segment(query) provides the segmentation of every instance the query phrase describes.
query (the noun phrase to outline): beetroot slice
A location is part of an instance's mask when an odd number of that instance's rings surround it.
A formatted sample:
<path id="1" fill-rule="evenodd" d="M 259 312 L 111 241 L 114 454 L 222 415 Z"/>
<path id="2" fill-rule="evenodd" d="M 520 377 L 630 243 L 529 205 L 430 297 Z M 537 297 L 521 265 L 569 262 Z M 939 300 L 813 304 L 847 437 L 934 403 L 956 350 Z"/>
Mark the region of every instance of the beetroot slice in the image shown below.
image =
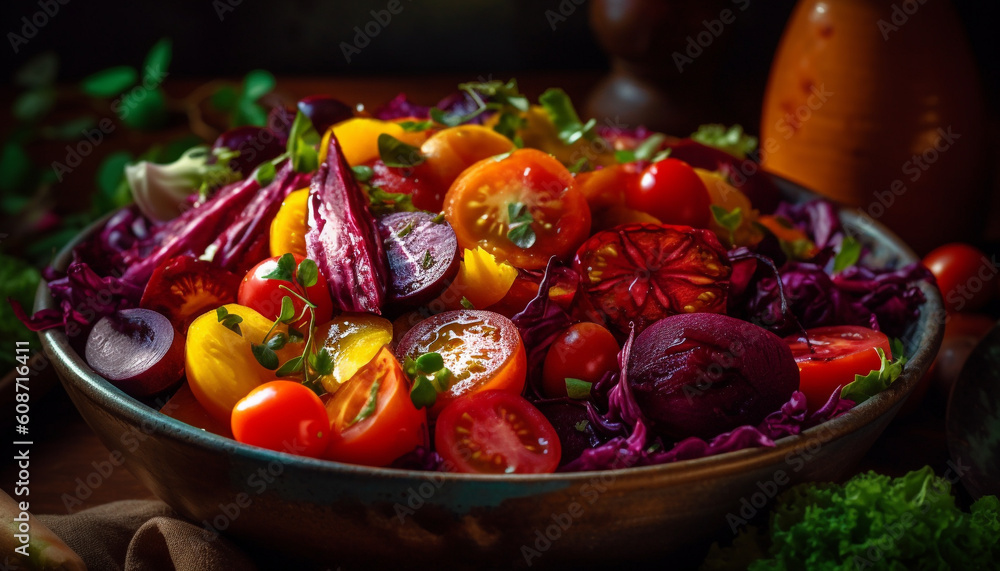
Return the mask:
<path id="1" fill-rule="evenodd" d="M 436 215 L 428 212 L 400 212 L 381 218 L 378 222 L 380 236 L 387 255 L 390 272 L 388 299 L 393 305 L 414 306 L 431 300 L 447 287 L 459 270 L 459 250 L 456 236 L 450 225 L 445 220 L 436 221 Z"/>
<path id="2" fill-rule="evenodd" d="M 180 381 L 184 370 L 184 339 L 165 316 L 149 309 L 136 308 L 120 310 L 96 322 L 88 337 L 85 350 L 85 358 L 92 368 L 111 383 L 132 396 L 147 396 L 165 390 Z"/>

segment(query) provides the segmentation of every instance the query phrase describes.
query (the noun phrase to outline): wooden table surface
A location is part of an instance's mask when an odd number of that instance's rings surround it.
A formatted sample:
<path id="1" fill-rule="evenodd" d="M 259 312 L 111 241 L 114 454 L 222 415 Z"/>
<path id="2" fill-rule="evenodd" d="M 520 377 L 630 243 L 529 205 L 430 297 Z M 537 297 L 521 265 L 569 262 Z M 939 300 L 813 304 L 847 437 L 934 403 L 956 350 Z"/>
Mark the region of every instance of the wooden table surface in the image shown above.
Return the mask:
<path id="1" fill-rule="evenodd" d="M 121 499 L 153 498 L 151 494 L 124 468 L 107 469 L 108 451 L 81 418 L 48 368 L 32 380 L 31 422 L 32 432 L 30 498 L 32 511 L 37 514 L 66 514 Z M 874 469 L 895 476 L 928 464 L 943 474 L 948 457 L 944 436 L 944 404 L 940 396 L 931 394 L 913 416 L 894 421 L 868 454 L 858 470 Z M 314 80 L 280 80 L 278 89 L 292 98 L 311 93 L 330 93 L 346 101 L 358 101 L 370 106 L 387 100 L 405 89 L 419 103 L 432 103 L 451 91 L 458 82 L 478 80 L 471 77 L 440 76 L 403 79 L 374 78 Z M 593 73 L 527 74 L 519 78 L 523 90 L 534 98 L 548 86 L 561 86 L 580 102 L 600 75 Z M 143 149 L 163 134 L 116 133 L 99 151 L 106 153 L 123 148 Z M 12 494 L 18 471 L 11 454 L 4 454 L 0 467 L 0 489 Z M 74 178 L 77 184 L 58 189 L 68 202 L 78 201 L 79 187 L 94 179 L 91 175 Z M 200 83 L 182 80 L 168 87 L 168 93 L 181 97 Z M 0 418 L 4 430 L 10 430 L 12 402 L 5 400 Z M 45 396 L 40 389 L 45 383 L 54 386 Z M 700 561 L 701 553 L 690 553 L 691 561 Z M 95 169 L 100 160 L 89 160 L 85 164 Z M 35 149 L 43 156 L 51 150 Z M 55 148 L 50 152 L 58 154 L 62 148 Z M 77 493 L 78 488 L 91 493 Z"/>

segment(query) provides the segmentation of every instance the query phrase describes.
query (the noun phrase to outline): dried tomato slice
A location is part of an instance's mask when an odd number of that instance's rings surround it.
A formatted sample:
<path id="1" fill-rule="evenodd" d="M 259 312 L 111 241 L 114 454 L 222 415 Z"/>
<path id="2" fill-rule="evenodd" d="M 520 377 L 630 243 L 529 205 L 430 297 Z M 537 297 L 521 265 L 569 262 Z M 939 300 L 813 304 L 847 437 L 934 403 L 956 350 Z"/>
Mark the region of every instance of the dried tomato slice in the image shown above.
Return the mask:
<path id="1" fill-rule="evenodd" d="M 656 321 L 673 314 L 701 312 L 725 313 L 731 268 L 724 249 L 711 231 L 684 226 L 641 223 L 624 225 L 595 234 L 578 249 L 573 266 L 582 277 L 581 286 L 589 306 L 586 311 L 593 320 L 605 322 L 622 336 L 628 333 L 630 321 L 635 323 L 637 333 Z"/>

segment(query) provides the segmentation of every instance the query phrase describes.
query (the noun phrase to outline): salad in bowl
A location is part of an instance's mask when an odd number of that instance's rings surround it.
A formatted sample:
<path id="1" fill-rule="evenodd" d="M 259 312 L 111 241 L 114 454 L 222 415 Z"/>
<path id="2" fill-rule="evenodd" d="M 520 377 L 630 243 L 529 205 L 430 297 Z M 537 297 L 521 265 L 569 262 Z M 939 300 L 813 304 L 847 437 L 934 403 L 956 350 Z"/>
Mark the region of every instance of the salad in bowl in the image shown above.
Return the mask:
<path id="1" fill-rule="evenodd" d="M 305 97 L 295 109 L 275 108 L 268 127 L 238 128 L 170 165 L 134 164 L 127 173 L 136 204 L 112 215 L 74 248 L 67 267 L 47 275 L 52 306 L 21 318 L 35 330 L 60 328 L 93 371 L 130 396 L 149 402 L 159 396 L 164 414 L 247 445 L 346 464 L 396 469 L 491 474 L 531 474 L 604 470 L 664 464 L 764 446 L 840 417 L 892 384 L 906 367 L 906 343 L 924 309 L 929 272 L 919 264 L 881 264 L 828 201 L 783 198 L 774 180 L 753 161 L 757 142 L 737 128 L 708 125 L 687 139 L 581 121 L 564 91 L 550 88 L 532 105 L 512 81 L 469 84 L 431 108 L 398 97 L 373 112 L 360 111 L 328 96 Z"/>

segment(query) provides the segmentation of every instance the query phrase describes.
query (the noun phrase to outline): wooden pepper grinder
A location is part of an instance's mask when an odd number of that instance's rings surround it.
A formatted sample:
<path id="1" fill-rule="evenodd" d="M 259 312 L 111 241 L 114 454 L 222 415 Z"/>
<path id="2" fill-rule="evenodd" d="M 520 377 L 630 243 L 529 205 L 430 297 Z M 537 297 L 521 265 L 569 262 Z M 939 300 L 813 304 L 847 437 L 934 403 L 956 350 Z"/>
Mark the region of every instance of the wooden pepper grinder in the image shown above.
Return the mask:
<path id="1" fill-rule="evenodd" d="M 870 218 L 885 223 L 920 254 L 948 240 L 974 240 L 981 235 L 988 205 L 984 102 L 971 51 L 955 11 L 947 0 L 800 0 L 789 22 L 772 66 L 762 114 L 761 137 L 765 168 L 861 211 Z"/>
<path id="2" fill-rule="evenodd" d="M 719 110 L 714 107 L 719 98 L 710 96 L 711 79 L 725 50 L 726 30 L 736 19 L 740 5 L 729 0 L 715 0 L 693 3 L 659 0 L 591 0 L 590 5 L 590 22 L 595 35 L 612 59 L 612 72 L 594 88 L 587 105 L 587 116 L 615 121 L 623 128 L 634 128 L 641 125 L 673 135 L 687 136 L 708 118 L 719 117 Z"/>

